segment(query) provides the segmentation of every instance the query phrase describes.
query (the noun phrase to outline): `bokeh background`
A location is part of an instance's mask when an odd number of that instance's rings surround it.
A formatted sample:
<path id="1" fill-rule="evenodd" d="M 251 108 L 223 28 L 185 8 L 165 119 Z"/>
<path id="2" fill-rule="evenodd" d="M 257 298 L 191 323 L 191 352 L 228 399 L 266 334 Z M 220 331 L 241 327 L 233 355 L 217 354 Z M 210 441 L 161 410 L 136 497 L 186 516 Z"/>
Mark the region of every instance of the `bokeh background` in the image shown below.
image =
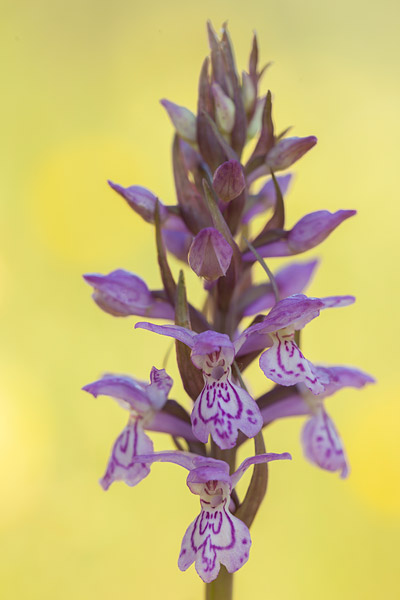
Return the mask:
<path id="1" fill-rule="evenodd" d="M 80 273 L 126 268 L 145 278 L 150 286 L 159 287 L 152 228 L 141 221 L 106 184 L 107 177 L 126 185 L 139 184 L 149 187 L 167 203 L 175 202 L 170 155 L 172 128 L 158 101 L 163 96 L 194 109 L 199 68 L 208 49 L 204 24 L 209 17 L 217 28 L 228 18 L 239 67 L 246 66 L 253 29 L 258 31 L 262 61 L 274 60 L 262 86 L 274 92 L 274 116 L 278 130 L 294 124 L 294 135 L 316 134 L 320 143 L 295 166 L 296 179 L 288 198 L 288 225 L 309 211 L 320 209 L 357 208 L 359 215 L 342 225 L 323 245 L 303 258 L 321 257 L 321 266 L 308 292 L 314 296 L 353 292 L 359 300 L 354 307 L 327 312 L 307 327 L 302 340 L 308 357 L 318 362 L 355 365 L 377 376 L 378 384 L 361 392 L 346 390 L 329 399 L 327 406 L 345 441 L 353 473 L 347 481 L 319 470 L 304 461 L 299 442 L 301 418 L 275 424 L 266 433 L 269 451 L 290 451 L 296 460 L 271 466 L 269 493 L 252 530 L 253 546 L 249 563 L 236 575 L 236 598 L 286 600 L 399 598 L 400 590 L 398 565 L 400 524 L 399 375 L 399 224 L 398 177 L 399 151 L 399 3 L 388 0 L 373 4 L 356 0 L 215 1 L 190 2 L 75 0 L 1 1 L 0 43 L 2 60 L 1 125 L 0 309 L 1 315 L 0 362 L 0 595 L 10 600 L 104 600 L 112 597 L 187 600 L 202 598 L 202 584 L 192 568 L 182 575 L 176 565 L 182 535 L 198 509 L 198 501 L 185 486 L 185 474 L 177 467 L 157 464 L 148 478 L 134 490 L 117 483 L 105 494 L 97 483 L 104 470 L 111 444 L 125 423 L 125 415 L 110 398 L 93 399 L 79 389 L 105 371 L 126 372 L 145 379 L 152 365 L 161 366 L 171 342 L 133 329 L 134 319 L 115 319 L 101 312 L 93 303 Z M 265 378 L 255 369 L 249 371 L 249 383 L 255 394 L 266 389 Z M 172 396 L 183 400 L 172 352 L 167 365 L 176 382 Z M 170 447 L 169 441 L 156 434 L 156 449 Z M 200 289 L 189 274 L 191 290 Z"/>

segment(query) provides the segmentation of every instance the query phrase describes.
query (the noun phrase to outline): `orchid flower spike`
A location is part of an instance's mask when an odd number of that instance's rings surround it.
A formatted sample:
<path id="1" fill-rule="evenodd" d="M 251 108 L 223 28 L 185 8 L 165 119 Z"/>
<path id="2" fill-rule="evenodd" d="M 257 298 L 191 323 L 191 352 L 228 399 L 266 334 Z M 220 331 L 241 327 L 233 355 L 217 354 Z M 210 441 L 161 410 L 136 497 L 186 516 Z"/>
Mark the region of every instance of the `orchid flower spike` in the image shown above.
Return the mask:
<path id="1" fill-rule="evenodd" d="M 210 330 L 197 334 L 188 329 L 173 325 L 158 326 L 147 322 L 139 322 L 134 327 L 141 328 L 177 339 L 191 348 L 191 359 L 196 368 L 202 371 L 204 380 L 204 387 L 194 404 L 191 416 L 193 432 L 200 441 L 206 443 L 210 434 L 215 442 L 222 449 L 234 448 L 239 430 L 249 437 L 254 437 L 260 430 L 262 426 L 262 420 L 257 404 L 247 391 L 235 384 L 232 379 L 232 371 L 231 367 L 236 353 L 245 339 L 240 337 L 234 344 L 227 335 Z"/>
<path id="2" fill-rule="evenodd" d="M 222 563 L 230 573 L 235 572 L 247 562 L 251 545 L 251 539 L 248 527 L 230 512 L 230 494 L 246 470 L 252 465 L 278 460 L 291 460 L 291 455 L 287 453 L 277 454 L 272 453 L 262 454 L 246 459 L 232 475 L 229 474 L 229 466 L 225 461 L 204 457 L 187 452 L 172 451 L 170 452 L 159 452 L 134 458 L 135 463 L 139 462 L 147 467 L 154 462 L 170 462 L 181 466 L 188 470 L 187 485 L 192 493 L 200 496 L 201 512 L 188 528 L 183 538 L 178 563 L 179 568 L 184 572 L 194 561 L 196 570 L 204 582 L 209 583 L 217 577 Z"/>
<path id="3" fill-rule="evenodd" d="M 127 425 L 118 437 L 113 446 L 106 471 L 100 482 L 105 491 L 115 481 L 121 480 L 130 486 L 134 486 L 150 473 L 149 467 L 141 463 L 131 462 L 134 456 L 142 454 L 149 454 L 153 452 L 153 444 L 151 440 L 145 433 L 144 429 L 151 429 L 157 431 L 163 431 L 172 435 L 195 439 L 188 425 L 182 421 L 169 415 L 160 412 L 167 401 L 168 394 L 173 384 L 173 380 L 164 369 L 159 370 L 153 367 L 150 374 L 150 383 L 146 384 L 124 375 L 106 375 L 100 379 L 82 388 L 94 396 L 104 395 L 113 397 L 122 408 L 129 411 L 129 419 Z"/>

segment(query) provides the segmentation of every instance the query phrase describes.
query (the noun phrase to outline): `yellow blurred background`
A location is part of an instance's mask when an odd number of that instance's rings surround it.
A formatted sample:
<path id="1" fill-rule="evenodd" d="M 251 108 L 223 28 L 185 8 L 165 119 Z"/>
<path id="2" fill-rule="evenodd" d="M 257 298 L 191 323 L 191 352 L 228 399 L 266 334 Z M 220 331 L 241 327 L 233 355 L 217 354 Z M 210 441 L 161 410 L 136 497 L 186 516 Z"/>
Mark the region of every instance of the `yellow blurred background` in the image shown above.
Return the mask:
<path id="1" fill-rule="evenodd" d="M 288 197 L 288 226 L 313 209 L 356 208 L 359 216 L 343 224 L 326 242 L 303 258 L 322 257 L 321 266 L 309 290 L 310 295 L 356 294 L 356 306 L 327 312 L 307 327 L 303 337 L 306 355 L 315 362 L 355 365 L 375 375 L 379 383 L 361 392 L 346 390 L 329 399 L 326 405 L 344 439 L 353 472 L 345 482 L 304 462 L 299 440 L 302 419 L 278 422 L 265 432 L 269 451 L 291 451 L 293 463 L 271 465 L 269 492 L 252 530 L 253 546 L 248 564 L 235 576 L 236 598 L 258 600 L 363 600 L 399 598 L 400 468 L 399 430 L 400 418 L 398 329 L 400 244 L 398 186 L 399 138 L 399 3 L 391 0 L 370 4 L 356 0 L 250 1 L 154 2 L 87 0 L 1 1 L 0 43 L 3 66 L 1 97 L 0 342 L 0 597 L 9 600 L 104 600 L 113 597 L 177 600 L 201 599 L 204 587 L 192 568 L 181 574 L 176 563 L 183 533 L 198 511 L 198 499 L 187 490 L 184 471 L 169 465 L 154 465 L 151 475 L 135 489 L 117 483 L 105 494 L 96 481 L 104 471 L 110 447 L 127 418 L 111 398 L 94 399 L 79 389 L 105 371 L 128 373 L 145 380 L 153 364 L 160 368 L 171 342 L 132 328 L 136 319 L 115 319 L 96 308 L 81 273 L 126 268 L 145 278 L 149 286 L 159 287 L 152 228 L 141 221 L 106 184 L 107 177 L 124 185 L 140 184 L 150 188 L 167 203 L 175 203 L 170 154 L 172 128 L 158 100 L 164 97 L 194 109 L 199 69 L 208 49 L 204 24 L 209 17 L 217 28 L 228 18 L 239 68 L 246 67 L 253 28 L 258 32 L 262 62 L 275 61 L 262 86 L 274 92 L 274 116 L 278 130 L 294 124 L 293 135 L 318 135 L 319 145 L 295 165 L 296 180 Z M 266 389 L 265 377 L 253 367 L 247 380 L 255 394 Z M 176 382 L 171 396 L 183 400 L 172 352 L 167 365 Z M 154 436 L 157 450 L 172 446 L 160 434 Z"/>

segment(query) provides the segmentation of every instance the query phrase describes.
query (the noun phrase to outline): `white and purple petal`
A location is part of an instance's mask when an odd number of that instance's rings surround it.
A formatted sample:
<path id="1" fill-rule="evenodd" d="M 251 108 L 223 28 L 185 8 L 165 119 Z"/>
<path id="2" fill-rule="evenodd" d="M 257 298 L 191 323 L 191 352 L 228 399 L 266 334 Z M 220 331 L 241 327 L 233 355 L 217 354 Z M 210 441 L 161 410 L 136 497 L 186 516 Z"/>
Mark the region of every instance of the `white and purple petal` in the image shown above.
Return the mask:
<path id="1" fill-rule="evenodd" d="M 313 394 L 317 395 L 325 390 L 324 380 L 318 373 L 312 363 L 306 359 L 294 341 L 292 333 L 283 330 L 271 335 L 274 344 L 262 354 L 259 361 L 260 366 L 265 375 L 270 379 L 276 383 L 286 386 L 294 385 L 303 381 Z"/>
<path id="2" fill-rule="evenodd" d="M 258 406 L 251 396 L 243 389 L 231 382 L 230 373 L 218 380 L 205 377 L 205 386 L 194 404 L 191 417 L 193 431 L 199 440 L 206 443 L 210 434 L 216 444 L 223 449 L 231 448 L 235 445 L 239 429 L 248 437 L 254 437 L 260 430 L 262 426 L 262 420 Z"/>
<path id="3" fill-rule="evenodd" d="M 138 462 L 134 459 L 138 455 L 145 454 L 147 455 L 153 451 L 153 444 L 149 437 L 145 434 L 141 422 L 141 418 L 131 419 L 128 424 L 119 436 L 113 446 L 105 474 L 99 481 L 104 490 L 107 490 L 114 481 L 124 481 L 127 485 L 132 486 L 136 485 L 149 474 L 150 470 L 147 464 Z"/>
<path id="4" fill-rule="evenodd" d="M 227 498 L 222 504 L 215 508 L 209 507 L 202 501 L 202 511 L 189 527 L 186 532 L 183 539 L 178 564 L 180 570 L 186 570 L 194 561 L 196 570 L 204 582 L 209 583 L 217 578 L 222 563 L 230 573 L 237 571 L 248 560 L 251 543 L 250 533 L 246 525 L 240 520 L 232 515 L 227 507 Z"/>
<path id="5" fill-rule="evenodd" d="M 335 427 L 333 422 L 322 407 L 318 413 L 306 422 L 302 432 L 302 442 L 304 454 L 309 461 L 323 469 L 333 472 L 340 471 L 341 478 L 346 478 L 349 472 L 349 467 L 343 444 Z"/>

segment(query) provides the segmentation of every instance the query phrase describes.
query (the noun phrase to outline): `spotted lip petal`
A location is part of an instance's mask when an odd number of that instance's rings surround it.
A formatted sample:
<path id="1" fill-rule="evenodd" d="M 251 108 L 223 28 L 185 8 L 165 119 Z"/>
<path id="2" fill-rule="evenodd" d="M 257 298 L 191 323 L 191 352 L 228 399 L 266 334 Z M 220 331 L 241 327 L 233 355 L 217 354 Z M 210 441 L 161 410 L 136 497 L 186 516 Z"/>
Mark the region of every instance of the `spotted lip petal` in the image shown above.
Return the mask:
<path id="1" fill-rule="evenodd" d="M 131 420 L 119 436 L 113 446 L 105 474 L 99 481 L 104 490 L 107 490 L 114 481 L 123 481 L 130 486 L 135 486 L 150 473 L 150 468 L 145 464 L 135 460 L 138 454 L 150 454 L 153 450 L 153 443 L 145 433 L 139 418 Z"/>
<path id="2" fill-rule="evenodd" d="M 247 562 L 251 545 L 250 533 L 246 525 L 240 520 L 232 515 L 227 506 L 227 498 L 216 508 L 202 504 L 202 510 L 196 519 L 191 523 L 184 536 L 178 561 L 178 567 L 184 572 L 194 561 L 197 573 L 206 584 L 216 580 L 222 563 L 231 574 L 236 571 Z"/>
<path id="3" fill-rule="evenodd" d="M 254 437 L 260 430 L 262 426 L 262 419 L 257 404 L 249 394 L 230 380 L 230 368 L 229 373 L 220 380 L 214 380 L 205 376 L 205 386 L 194 404 L 191 418 L 194 433 L 199 440 L 206 443 L 210 434 L 218 446 L 222 449 L 226 449 L 234 447 L 240 429 L 247 437 Z"/>
<path id="4" fill-rule="evenodd" d="M 293 339 L 293 334 L 288 334 L 281 331 L 271 335 L 273 341 L 273 345 L 261 355 L 259 362 L 261 369 L 268 378 L 275 382 L 285 386 L 292 386 L 303 381 L 313 394 L 317 395 L 324 391 L 325 387 L 324 382 L 321 380 L 312 363 L 306 359 L 296 344 Z"/>
<path id="5" fill-rule="evenodd" d="M 340 471 L 341 478 L 347 478 L 349 471 L 349 466 L 342 442 L 336 429 L 332 421 L 323 408 L 304 425 L 302 435 L 302 442 L 304 454 L 309 461 L 323 469 L 333 472 Z"/>

